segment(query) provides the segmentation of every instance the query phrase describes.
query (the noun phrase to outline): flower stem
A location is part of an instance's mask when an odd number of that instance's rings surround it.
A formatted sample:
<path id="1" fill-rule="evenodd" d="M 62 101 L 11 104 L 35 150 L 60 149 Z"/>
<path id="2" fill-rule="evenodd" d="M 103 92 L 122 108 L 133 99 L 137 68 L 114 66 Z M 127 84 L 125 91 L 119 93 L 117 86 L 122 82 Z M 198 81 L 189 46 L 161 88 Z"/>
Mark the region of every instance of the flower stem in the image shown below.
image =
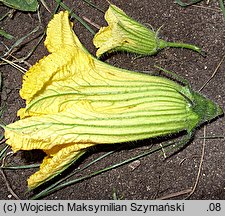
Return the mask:
<path id="1" fill-rule="evenodd" d="M 194 45 L 185 43 L 175 42 L 169 42 L 162 40 L 160 40 L 159 47 L 161 49 L 168 47 L 181 48 L 190 49 L 195 51 L 199 53 L 204 56 L 205 56 L 205 52 L 203 51 L 202 50 L 202 49 Z"/>
<path id="2" fill-rule="evenodd" d="M 173 47 L 184 48 L 193 50 L 197 52 L 201 53 L 201 48 L 198 47 L 194 45 L 185 43 L 173 42 L 168 42 L 166 43 L 168 47 Z"/>

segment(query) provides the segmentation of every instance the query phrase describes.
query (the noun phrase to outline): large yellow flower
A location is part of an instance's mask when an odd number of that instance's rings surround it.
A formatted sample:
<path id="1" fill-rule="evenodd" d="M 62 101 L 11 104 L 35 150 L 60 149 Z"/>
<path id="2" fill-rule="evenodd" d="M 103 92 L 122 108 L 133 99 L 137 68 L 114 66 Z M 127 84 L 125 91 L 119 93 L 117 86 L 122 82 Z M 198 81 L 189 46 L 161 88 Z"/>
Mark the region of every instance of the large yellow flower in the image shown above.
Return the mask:
<path id="1" fill-rule="evenodd" d="M 161 49 L 168 47 L 178 47 L 191 49 L 198 52 L 202 52 L 200 48 L 190 44 L 181 43 L 173 42 L 167 42 L 159 38 L 157 33 L 131 18 L 123 11 L 114 5 L 110 4 L 109 8 L 105 14 L 105 18 L 108 24 L 107 28 L 103 26 L 95 36 L 93 40 L 94 45 L 98 48 L 96 54 L 97 58 L 107 52 L 121 51 L 125 51 L 142 55 L 152 55 L 157 53 Z"/>
<path id="2" fill-rule="evenodd" d="M 60 12 L 49 22 L 45 44 L 50 54 L 31 67 L 24 77 L 22 88 L 20 92 L 21 97 L 26 100 L 26 107 L 19 110 L 18 114 L 21 119 L 5 127 L 5 136 L 8 144 L 12 147 L 13 151 L 24 150 L 41 149 L 47 154 L 39 170 L 28 179 L 28 188 L 34 188 L 58 174 L 84 153 L 86 148 L 98 144 L 106 143 L 110 144 L 117 143 L 169 134 L 182 130 L 190 131 L 202 122 L 211 119 L 221 113 L 220 108 L 207 99 L 172 81 L 164 78 L 125 70 L 111 66 L 94 58 L 82 45 L 72 30 L 72 24 L 68 18 L 68 12 Z"/>

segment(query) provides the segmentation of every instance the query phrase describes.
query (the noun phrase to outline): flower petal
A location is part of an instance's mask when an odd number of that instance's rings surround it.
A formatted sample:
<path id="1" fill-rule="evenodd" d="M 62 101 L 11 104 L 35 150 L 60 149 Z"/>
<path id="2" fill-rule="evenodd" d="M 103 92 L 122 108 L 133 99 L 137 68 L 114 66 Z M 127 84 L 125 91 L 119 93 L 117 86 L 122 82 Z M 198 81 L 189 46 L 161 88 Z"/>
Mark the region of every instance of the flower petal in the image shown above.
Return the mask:
<path id="1" fill-rule="evenodd" d="M 72 29 L 72 24 L 68 18 L 68 12 L 61 12 L 55 15 L 48 25 L 47 36 L 45 42 L 45 44 L 50 52 L 53 53 L 43 58 L 37 63 L 28 70 L 24 76 L 23 79 L 22 89 L 20 90 L 20 94 L 22 98 L 26 100 L 26 105 L 39 94 L 46 91 L 46 86 L 51 85 L 55 80 L 62 79 L 66 80 L 68 77 L 68 75 L 72 75 L 80 69 L 84 69 L 85 68 L 75 66 L 78 65 L 82 65 L 83 60 L 86 59 L 91 61 L 91 59 L 87 59 L 88 57 L 86 49 L 82 45 L 77 37 L 74 33 Z M 73 67 L 73 70 L 70 68 Z"/>
<path id="2" fill-rule="evenodd" d="M 182 130 L 191 126 L 188 122 L 194 122 L 198 121 L 198 117 L 191 110 L 188 103 L 179 92 L 173 91 L 166 88 L 164 91 L 155 91 L 154 93 L 150 91 L 146 91 L 146 96 L 143 92 L 130 94 L 130 98 L 125 94 L 117 95 L 116 101 L 106 100 L 110 95 L 102 95 L 105 100 L 102 101 L 94 100 L 94 94 L 92 97 L 94 101 L 82 101 L 72 106 L 66 110 L 55 114 L 51 114 L 28 117 L 11 124 L 5 126 L 5 134 L 6 142 L 12 147 L 13 151 L 24 150 L 39 149 L 48 150 L 54 147 L 67 145 L 70 143 L 77 144 L 82 148 L 86 148 L 86 143 L 98 144 L 103 143 L 110 144 L 131 141 L 164 135 Z"/>
<path id="3" fill-rule="evenodd" d="M 45 45 L 50 53 L 55 52 L 56 52 L 63 48 L 71 46 L 76 46 L 82 49 L 84 49 L 84 47 L 83 46 L 75 35 L 72 29 L 73 25 L 73 23 L 69 21 L 68 16 L 69 18 L 69 14 L 68 11 L 61 11 L 61 12 L 55 15 L 53 19 L 49 22 L 47 30 L 47 36 L 45 41 Z"/>
<path id="4" fill-rule="evenodd" d="M 23 119 L 15 122 L 6 126 L 5 127 L 5 137 L 7 140 L 6 142 L 11 146 L 13 151 L 15 152 L 19 150 L 31 150 L 33 149 L 52 150 L 53 147 L 58 148 L 62 148 L 66 145 L 71 143 L 78 144 L 79 148 L 84 148 L 89 147 L 86 144 L 89 139 L 89 135 L 87 134 L 81 138 L 79 136 L 79 129 L 76 124 L 76 116 L 71 113 L 62 113 L 56 114 L 39 116 L 35 116 Z M 96 143 L 93 140 L 92 143 Z"/>
<path id="5" fill-rule="evenodd" d="M 57 152 L 57 153 L 52 156 L 46 156 L 43 161 L 41 165 L 39 170 L 28 178 L 28 186 L 31 190 L 35 188 L 41 184 L 49 180 L 62 172 L 70 165 L 74 162 L 81 156 L 85 153 L 85 150 L 79 150 L 79 148 L 77 148 L 77 145 L 67 145 L 69 146 L 63 148 Z"/>
<path id="6" fill-rule="evenodd" d="M 21 97 L 26 100 L 27 105 L 34 100 L 38 100 L 39 96 L 42 95 L 49 96 L 50 92 L 56 94 L 57 92 L 57 88 L 60 89 L 60 82 L 66 84 L 67 82 L 74 83 L 78 82 L 78 85 L 84 83 L 81 79 L 82 74 L 78 74 L 83 70 L 87 70 L 92 60 L 89 56 L 85 54 L 85 52 L 80 51 L 76 48 L 72 47 L 64 49 L 63 47 L 60 51 L 51 54 L 41 60 L 29 69 L 29 70 L 24 76 L 23 84 L 20 93 Z M 72 78 L 73 80 L 69 82 L 69 78 Z M 53 86 L 57 86 L 56 90 Z M 38 113 L 42 115 L 42 112 Z M 87 62 L 85 65 L 85 60 Z M 67 56 L 65 59 L 65 55 Z"/>

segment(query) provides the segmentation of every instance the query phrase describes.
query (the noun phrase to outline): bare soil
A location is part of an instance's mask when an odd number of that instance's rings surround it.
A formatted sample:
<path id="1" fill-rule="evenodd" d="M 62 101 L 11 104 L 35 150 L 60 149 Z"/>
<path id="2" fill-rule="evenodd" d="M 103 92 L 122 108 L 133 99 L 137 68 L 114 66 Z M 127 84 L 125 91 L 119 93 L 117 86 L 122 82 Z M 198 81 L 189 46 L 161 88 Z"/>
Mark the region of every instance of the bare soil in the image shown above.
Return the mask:
<path id="1" fill-rule="evenodd" d="M 133 18 L 145 24 L 149 24 L 155 29 L 162 27 L 160 31 L 160 38 L 170 41 L 180 41 L 197 45 L 203 48 L 208 56 L 204 57 L 190 50 L 172 48 L 163 50 L 156 55 L 140 58 L 130 54 L 113 54 L 106 61 L 116 66 L 139 71 L 147 72 L 154 71 L 155 64 L 181 75 L 189 81 L 193 89 L 197 91 L 209 79 L 216 69 L 225 53 L 225 21 L 219 9 L 218 1 L 211 1 L 208 6 L 204 0 L 201 4 L 184 8 L 180 7 L 171 0 L 144 0 L 140 1 L 136 0 L 125 1 L 119 0 L 110 0 L 113 4 L 117 5 Z M 203 136 L 203 126 L 197 130 L 194 139 L 182 150 L 166 159 L 159 152 L 142 158 L 137 161 L 133 168 L 128 164 L 67 187 L 48 196 L 44 199 L 113 199 L 113 194 L 124 199 L 157 199 L 167 196 L 171 199 L 182 199 L 189 195 L 185 191 L 193 187 L 196 181 L 202 152 L 203 140 L 198 138 Z M 224 139 L 212 138 L 214 139 L 206 139 L 204 158 L 198 184 L 190 199 L 225 199 L 225 147 Z M 13 67 L 8 65 L 0 65 L 0 71 L 2 78 L 1 105 L 4 109 L 2 120 L 8 124 L 17 120 L 16 114 L 19 108 L 24 107 L 24 101 L 20 98 L 19 93 L 23 74 Z M 3 43 L 9 47 L 18 39 L 32 31 L 39 23 L 38 13 L 26 13 L 18 11 L 14 11 L 11 16 L 0 22 L 2 28 L 14 36 L 13 41 L 1 38 L 0 50 L 1 56 L 6 49 Z M 27 186 L 26 179 L 38 169 L 27 169 L 4 170 L 7 180 L 0 174 L 0 199 L 15 199 L 7 185 L 22 199 L 29 199 L 36 191 L 27 193 Z M 138 154 L 149 148 L 152 142 L 151 140 L 138 141 L 124 145 L 123 149 L 104 159 L 99 163 L 90 168 L 87 172 L 99 169 Z M 206 96 L 220 105 L 225 111 L 225 61 L 223 61 L 212 79 L 201 92 Z M 18 58 L 27 55 L 37 42 L 39 37 L 51 18 L 51 14 L 41 5 L 40 12 L 41 26 L 39 30 L 28 37 L 12 54 Z M 82 1 L 72 1 L 65 1 L 80 17 L 84 16 L 99 25 L 105 25 L 104 14 L 89 6 Z M 41 162 L 44 154 L 40 151 L 21 151 L 6 158 L 6 163 L 10 165 L 20 165 Z M 81 41 L 91 53 L 95 54 L 95 49 L 92 43 L 93 36 L 79 23 L 75 21 L 74 29 Z M 206 129 L 207 136 L 224 136 L 224 117 L 207 124 Z M 100 147 L 85 157 L 77 164 L 68 169 L 63 175 L 64 176 L 70 173 L 79 166 L 85 164 L 110 150 L 105 147 Z M 42 41 L 34 52 L 26 61 L 31 65 L 48 53 Z M 107 1 L 93 0 L 93 2 L 105 11 L 109 8 Z M 56 7 L 55 1 L 47 1 L 51 12 Z M 10 9 L 4 6 L 0 6 L 0 17 Z M 20 62 L 21 67 L 28 69 L 29 65 Z M 170 195 L 179 192 L 183 195 L 174 197 Z M 5 147 L 4 141 L 0 145 L 0 149 Z M 119 147 L 115 144 L 111 149 Z M 11 61 L 13 57 L 7 56 Z"/>

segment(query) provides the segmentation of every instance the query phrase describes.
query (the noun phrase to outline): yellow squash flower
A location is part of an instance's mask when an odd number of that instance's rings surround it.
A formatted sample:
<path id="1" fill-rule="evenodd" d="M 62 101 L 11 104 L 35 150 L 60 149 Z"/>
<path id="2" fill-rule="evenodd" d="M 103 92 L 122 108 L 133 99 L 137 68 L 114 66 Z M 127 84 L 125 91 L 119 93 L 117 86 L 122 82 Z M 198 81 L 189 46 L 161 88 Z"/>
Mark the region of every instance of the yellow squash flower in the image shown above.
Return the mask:
<path id="1" fill-rule="evenodd" d="M 111 66 L 93 57 L 82 45 L 72 30 L 73 24 L 68 20 L 69 12 L 60 12 L 49 22 L 45 44 L 50 54 L 31 67 L 24 76 L 22 88 L 19 93 L 26 102 L 26 107 L 19 110 L 18 114 L 21 119 L 4 127 L 6 142 L 12 147 L 13 151 L 24 150 L 41 149 L 47 154 L 39 170 L 28 179 L 28 188 L 34 188 L 58 174 L 67 167 L 91 146 L 99 144 L 110 144 L 130 141 L 165 135 L 185 130 L 191 133 L 196 126 L 221 114 L 221 109 L 214 103 L 184 86 L 165 78 L 129 71 Z"/>
<path id="2" fill-rule="evenodd" d="M 100 28 L 99 32 L 95 36 L 93 40 L 94 45 L 98 48 L 96 55 L 98 57 L 102 56 L 105 52 L 123 51 L 140 54 L 141 55 L 152 55 L 157 53 L 161 49 L 168 47 L 178 47 L 191 49 L 198 52 L 202 52 L 200 48 L 190 44 L 181 43 L 173 42 L 167 42 L 163 40 L 158 38 L 158 32 L 153 31 L 148 28 L 130 17 L 123 11 L 114 5 L 110 4 L 109 8 L 105 14 L 105 18 L 109 26 Z"/>

